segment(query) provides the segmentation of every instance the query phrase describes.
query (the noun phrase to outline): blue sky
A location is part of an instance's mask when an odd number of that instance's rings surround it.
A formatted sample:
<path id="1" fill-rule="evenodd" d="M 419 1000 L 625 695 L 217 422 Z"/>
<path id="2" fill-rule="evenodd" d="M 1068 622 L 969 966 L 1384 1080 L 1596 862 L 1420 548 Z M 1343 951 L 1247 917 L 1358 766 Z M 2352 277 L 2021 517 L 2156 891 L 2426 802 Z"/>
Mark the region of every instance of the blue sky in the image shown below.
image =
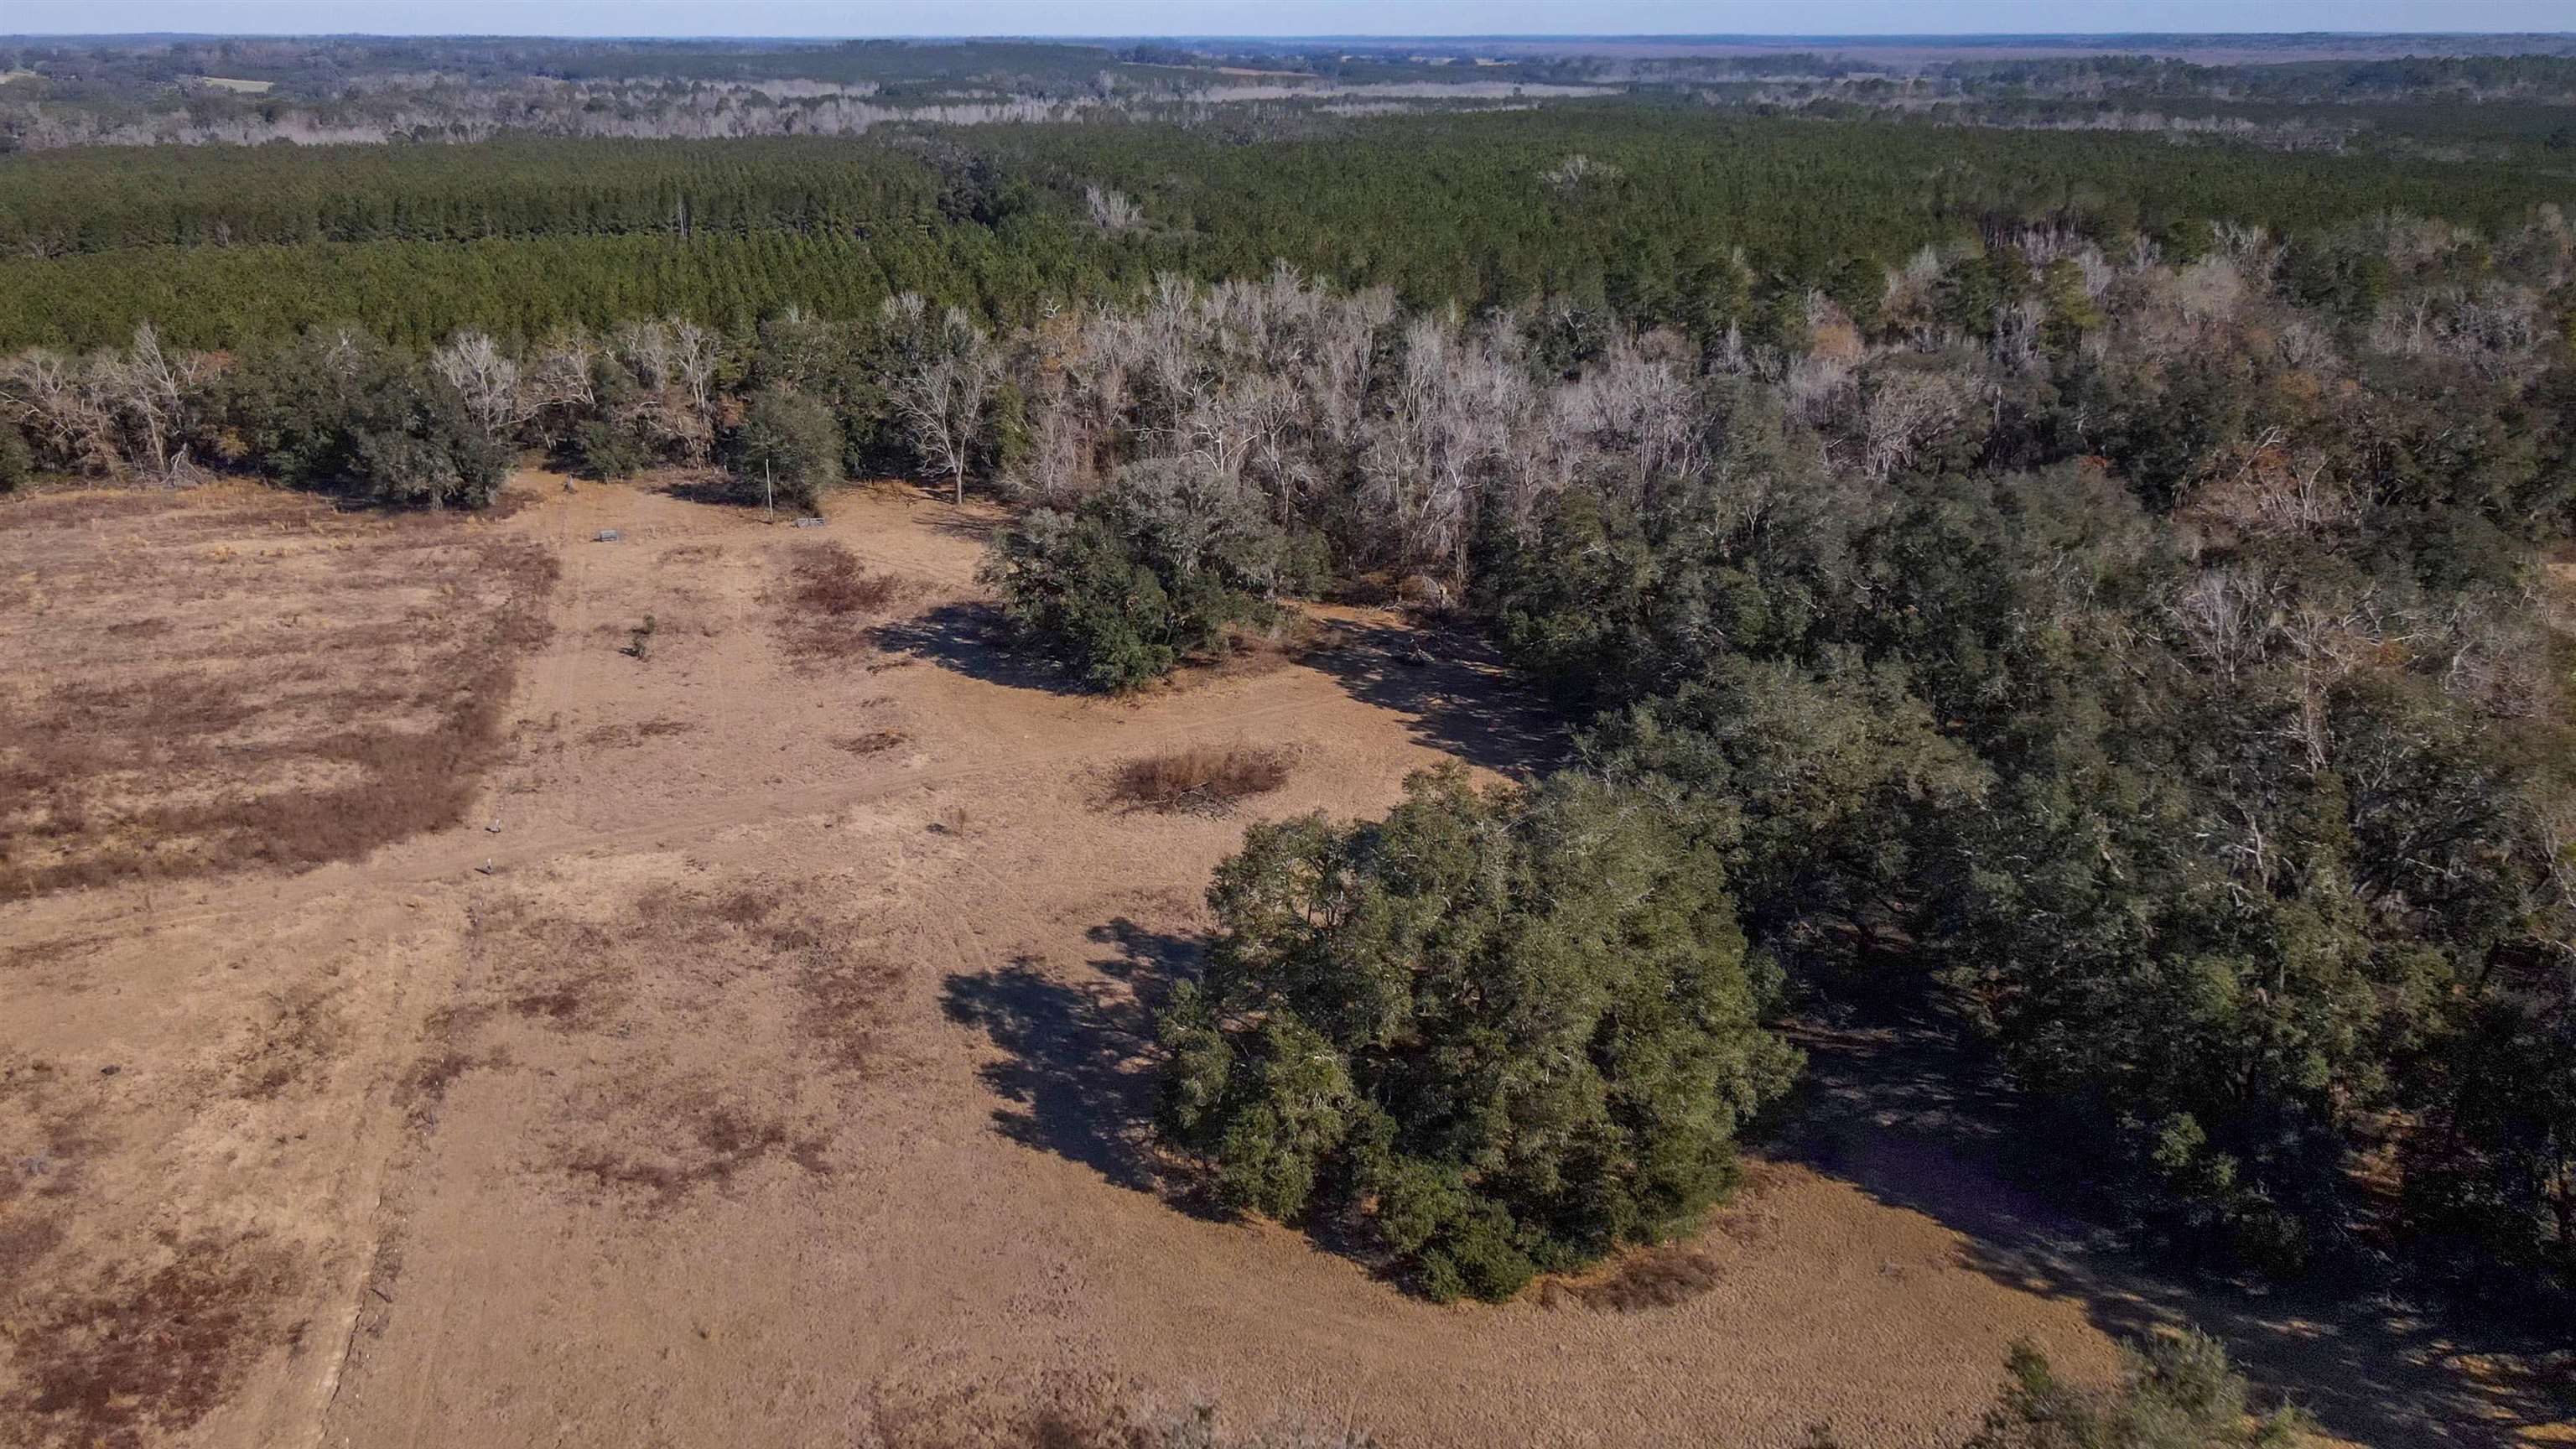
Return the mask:
<path id="1" fill-rule="evenodd" d="M 856 4 L 822 0 L 747 0 L 729 5 L 690 0 L 440 0 L 0 0 L 0 33 L 183 30 L 201 33 L 464 33 L 593 35 L 985 35 L 1675 33 L 1915 34 L 1972 32 L 2565 30 L 2576 27 L 2576 9 L 2566 0 L 2264 0 L 2117 0 L 2071 5 L 2059 0 L 1975 0 L 1943 5 L 1873 0 L 1811 0 L 1795 7 L 1663 0 L 1308 0 L 887 0 Z"/>

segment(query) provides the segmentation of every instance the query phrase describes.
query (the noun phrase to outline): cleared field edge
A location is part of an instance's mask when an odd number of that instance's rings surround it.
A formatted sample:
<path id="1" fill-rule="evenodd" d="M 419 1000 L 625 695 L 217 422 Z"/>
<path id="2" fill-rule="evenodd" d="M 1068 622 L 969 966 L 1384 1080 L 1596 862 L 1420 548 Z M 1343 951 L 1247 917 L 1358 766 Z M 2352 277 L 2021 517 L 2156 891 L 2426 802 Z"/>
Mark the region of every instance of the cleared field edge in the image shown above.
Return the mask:
<path id="1" fill-rule="evenodd" d="M 266 867 L 301 870 L 459 823 L 500 750 L 520 666 L 553 631 L 547 605 L 559 568 L 546 546 L 469 516 L 341 514 L 319 500 L 244 484 L 183 493 L 77 489 L 0 504 L 0 651 L 19 663 L 0 688 L 19 727 L 0 743 L 0 898 L 25 899 L 71 888 Z"/>

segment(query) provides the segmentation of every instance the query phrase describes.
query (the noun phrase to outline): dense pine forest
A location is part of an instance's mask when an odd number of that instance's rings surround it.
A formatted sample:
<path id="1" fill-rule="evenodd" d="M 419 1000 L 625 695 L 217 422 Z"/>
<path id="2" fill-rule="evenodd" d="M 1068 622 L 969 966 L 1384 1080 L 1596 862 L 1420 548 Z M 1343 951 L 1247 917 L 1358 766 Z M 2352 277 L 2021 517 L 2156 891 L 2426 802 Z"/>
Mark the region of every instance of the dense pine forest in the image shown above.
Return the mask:
<path id="1" fill-rule="evenodd" d="M 530 339 L 552 328 L 676 314 L 737 331 L 788 307 L 847 320 L 906 290 L 966 308 L 986 325 L 1021 326 L 1049 302 L 1132 297 L 1163 271 L 1212 280 L 1261 276 L 1280 260 L 1349 286 L 1390 285 L 1408 305 L 1512 306 L 1547 296 L 1704 334 L 1819 287 L 1855 306 L 1912 252 L 2034 222 L 2071 227 L 2105 239 L 2222 218 L 2297 237 L 2393 211 L 2485 228 L 2513 224 L 2570 186 L 2564 175 L 2508 165 L 2179 148 L 2148 138 L 1729 117 L 1673 108 L 1599 104 L 1496 115 L 1374 118 L 1275 141 L 1148 125 L 988 127 L 892 138 L 647 142 L 516 139 L 469 146 L 91 149 L 22 155 L 1 164 L 0 346 L 117 342 L 145 319 L 182 346 L 233 347 L 344 321 L 417 348 L 465 327 Z M 1105 190 L 1133 211 L 1104 223 L 1090 201 Z"/>
<path id="2" fill-rule="evenodd" d="M 1694 1222 L 1732 1185 L 1734 1141 L 1795 1101 L 1781 1012 L 1818 1001 L 1909 1001 L 1957 1022 L 2062 1135 L 2100 1213 L 2207 1261 L 2274 1274 L 2415 1275 L 2562 1312 L 2576 1283 L 2576 759 L 2565 555 L 2576 520 L 2576 185 L 2566 168 L 2378 149 L 2310 152 L 2070 130 L 1751 113 L 1656 96 L 1487 113 L 896 129 L 869 137 L 633 141 L 521 136 L 466 145 L 50 150 L 0 160 L 0 480 L 243 471 L 390 504 L 481 505 L 532 452 L 599 478 L 673 467 L 762 483 L 813 509 L 844 479 L 898 470 L 1014 503 L 986 576 L 1025 640 L 1082 688 L 1133 691 L 1289 623 L 1295 598 L 1396 593 L 1480 631 L 1576 725 L 1574 756 L 1519 792 L 1427 778 L 1386 821 L 1264 825 L 1217 875 L 1212 963 L 1164 1008 L 1164 1131 L 1233 1209 L 1366 1230 L 1434 1297 L 1493 1296 Z M 2565 61 L 2341 75 L 2339 92 L 2474 85 L 2564 99 Z M 2244 101 L 2301 100 L 2324 81 L 2285 73 Z M 2200 79 L 2147 66 L 2122 83 L 2173 92 Z"/>

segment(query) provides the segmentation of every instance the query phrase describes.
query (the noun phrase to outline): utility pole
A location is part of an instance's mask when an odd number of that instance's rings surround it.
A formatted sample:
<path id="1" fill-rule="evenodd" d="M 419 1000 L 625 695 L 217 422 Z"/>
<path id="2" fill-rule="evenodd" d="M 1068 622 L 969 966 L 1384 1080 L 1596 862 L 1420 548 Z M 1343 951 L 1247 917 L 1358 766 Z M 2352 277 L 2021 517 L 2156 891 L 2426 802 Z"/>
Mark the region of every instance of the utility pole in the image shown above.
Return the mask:
<path id="1" fill-rule="evenodd" d="M 774 479 L 772 475 L 772 463 L 768 460 L 764 460 L 764 509 L 767 516 L 774 519 Z"/>

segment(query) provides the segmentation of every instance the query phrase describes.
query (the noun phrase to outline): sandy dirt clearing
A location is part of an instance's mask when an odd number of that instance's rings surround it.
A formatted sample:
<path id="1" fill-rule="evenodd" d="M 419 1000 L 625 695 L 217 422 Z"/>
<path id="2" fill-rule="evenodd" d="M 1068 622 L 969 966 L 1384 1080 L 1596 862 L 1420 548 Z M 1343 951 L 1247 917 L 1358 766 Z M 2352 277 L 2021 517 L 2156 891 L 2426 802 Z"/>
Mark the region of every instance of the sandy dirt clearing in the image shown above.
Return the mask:
<path id="1" fill-rule="evenodd" d="M 1695 1291 L 1631 1312 L 1580 1291 L 1538 1292 L 1503 1308 L 1429 1306 L 1303 1234 L 1201 1215 L 1146 1143 L 1145 1004 L 1199 950 L 1204 879 L 1251 818 L 1382 812 L 1408 772 L 1452 755 L 1503 774 L 1547 758 L 1556 730 L 1475 657 L 1409 663 L 1417 635 L 1391 614 L 1325 610 L 1328 643 L 1130 704 L 1079 697 L 995 646 L 971 579 L 989 515 L 892 488 L 846 498 L 811 531 L 653 490 L 522 476 L 528 507 L 487 527 L 553 556 L 552 637 L 517 671 L 505 750 L 462 823 L 310 870 L 139 881 L 0 905 L 0 1442 L 351 1446 L 832 1444 L 881 1438 L 890 1405 L 1041 1392 L 1053 1375 L 1106 1376 L 1160 1402 L 1216 1401 L 1238 1421 L 1365 1425 L 1391 1444 L 1797 1445 L 1820 1423 L 1852 1446 L 1943 1445 L 1973 1426 L 2016 1336 L 2090 1377 L 2112 1371 L 2107 1334 L 2177 1312 L 2218 1321 L 2257 1367 L 2305 1388 L 2338 1432 L 2383 1444 L 2515 1444 L 2561 1411 L 2517 1366 L 2387 1317 L 2375 1330 L 2158 1286 L 1986 1173 L 1971 1105 L 1943 1098 L 1901 1046 L 1861 1030 L 1815 1035 L 1818 1115 L 1691 1248 Z M 1287 783 L 1228 816 L 1127 812 L 1104 803 L 1109 772 L 1144 751 L 1240 741 L 1287 753 Z M 787 626 L 797 550 L 837 543 L 898 586 L 867 646 L 818 653 Z"/>

